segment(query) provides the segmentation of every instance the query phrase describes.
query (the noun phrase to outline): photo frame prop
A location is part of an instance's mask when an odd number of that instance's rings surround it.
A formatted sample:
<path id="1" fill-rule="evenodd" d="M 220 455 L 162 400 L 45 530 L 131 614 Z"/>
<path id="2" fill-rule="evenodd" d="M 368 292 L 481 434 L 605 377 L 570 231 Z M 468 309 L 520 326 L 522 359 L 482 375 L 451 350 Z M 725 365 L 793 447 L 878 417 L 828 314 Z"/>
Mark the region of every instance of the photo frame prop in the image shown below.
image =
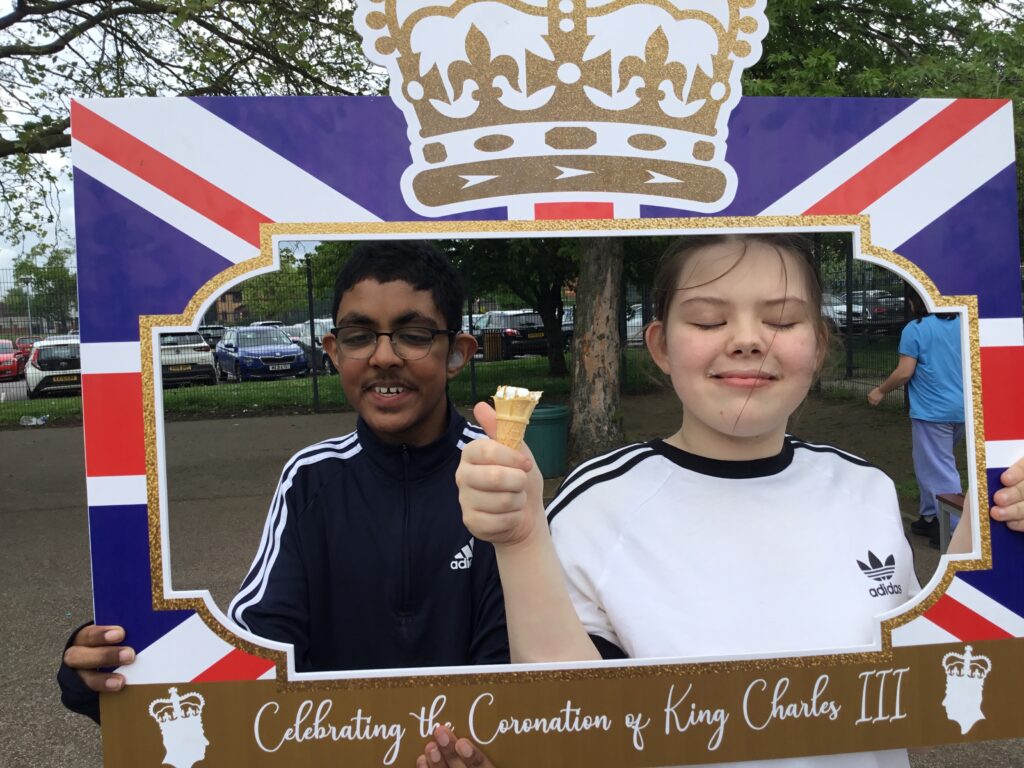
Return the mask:
<path id="1" fill-rule="evenodd" d="M 123 625 L 138 660 L 120 670 L 130 683 L 122 693 L 102 696 L 105 765 L 192 765 L 411 764 L 435 724 L 446 721 L 478 741 L 498 765 L 701 763 L 882 749 L 1021 735 L 1013 706 L 1022 673 L 1024 537 L 988 520 L 987 510 L 1001 471 L 1024 453 L 1024 424 L 1014 373 L 1024 366 L 1011 102 L 996 100 L 741 98 L 728 76 L 723 98 L 732 98 L 709 149 L 690 136 L 688 170 L 643 162 L 645 148 L 633 146 L 631 159 L 614 159 L 603 143 L 559 150 L 548 143 L 554 115 L 509 129 L 514 144 L 489 150 L 492 125 L 472 127 L 476 151 L 495 155 L 448 162 L 422 138 L 428 122 L 409 99 L 316 97 L 79 100 L 72 107 L 86 467 L 96 622 Z M 966 322 L 968 449 L 978 468 L 968 494 L 974 527 L 972 556 L 946 557 L 930 585 L 898 615 L 884 617 L 875 646 L 835 655 L 583 665 L 298 675 L 289 670 L 287 647 L 244 634 L 201 592 L 179 593 L 171 582 L 165 533 L 167 512 L 154 341 L 158 329 L 194 326 L 219 292 L 250 274 L 275 269 L 275 239 L 468 236 L 758 230 L 853 231 L 860 257 L 895 270 L 936 307 L 960 311 Z M 523 164 L 516 153 L 532 150 L 538 158 L 516 188 L 492 194 L 488 185 Z M 380 42 L 399 21 L 363 15 L 376 51 L 401 50 L 402 41 Z M 586 114 L 597 139 L 615 125 Z M 743 43 L 756 55 L 757 35 L 746 30 L 733 41 Z M 733 2 L 737 22 L 757 3 Z M 631 180 L 623 190 L 612 184 L 623 168 Z M 405 98 L 418 93 L 408 80 L 398 82 Z M 682 141 L 655 124 L 651 136 Z M 718 163 L 713 182 L 702 164 Z M 478 40 L 466 56 L 485 53 Z M 703 122 L 690 131 L 715 132 Z"/>

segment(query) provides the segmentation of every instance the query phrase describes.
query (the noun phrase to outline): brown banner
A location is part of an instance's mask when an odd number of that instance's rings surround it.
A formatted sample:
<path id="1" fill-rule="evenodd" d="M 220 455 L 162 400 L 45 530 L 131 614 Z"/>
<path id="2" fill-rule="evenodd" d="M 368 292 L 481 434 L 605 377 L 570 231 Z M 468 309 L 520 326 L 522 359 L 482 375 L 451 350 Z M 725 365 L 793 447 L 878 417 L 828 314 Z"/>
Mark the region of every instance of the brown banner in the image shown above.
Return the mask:
<path id="1" fill-rule="evenodd" d="M 345 682 L 283 685 L 273 681 L 131 686 L 121 693 L 102 697 L 106 767 L 113 768 L 216 766 L 413 765 L 434 725 L 449 722 L 458 734 L 473 738 L 498 766 L 559 766 L 573 764 L 632 766 L 692 764 L 873 750 L 1020 736 L 1016 703 L 1024 678 L 1020 655 L 1024 640 L 900 648 L 874 657 L 878 663 L 827 666 L 821 657 L 716 665 L 632 668 L 627 676 L 566 682 L 553 673 L 495 675 L 492 683 L 437 682 L 397 687 L 389 680 L 379 687 L 347 686 Z"/>

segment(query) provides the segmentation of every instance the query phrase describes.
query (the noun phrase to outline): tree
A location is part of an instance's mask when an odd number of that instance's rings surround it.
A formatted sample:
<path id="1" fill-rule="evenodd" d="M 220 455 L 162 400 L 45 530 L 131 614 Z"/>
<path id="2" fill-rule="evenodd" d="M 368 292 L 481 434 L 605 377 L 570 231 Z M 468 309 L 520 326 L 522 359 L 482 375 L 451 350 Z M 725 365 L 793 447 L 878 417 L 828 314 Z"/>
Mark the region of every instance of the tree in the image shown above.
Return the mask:
<path id="1" fill-rule="evenodd" d="M 96 3 L 83 0 L 18 0 L 11 11 L 0 18 L 0 201 L 8 240 L 16 242 L 27 233 L 38 233 L 55 224 L 58 177 L 67 167 L 47 153 L 70 146 L 69 108 L 71 97 L 246 95 L 377 92 L 382 86 L 381 75 L 367 65 L 352 25 L 352 4 L 341 0 L 291 0 L 287 3 L 237 0 L 222 2 L 211 0 L 108 0 Z"/>
<path id="2" fill-rule="evenodd" d="M 53 247 L 40 242 L 15 261 L 13 286 L 3 299 L 9 315 L 33 318 L 32 329 L 38 332 L 58 331 L 66 332 L 74 326 L 77 318 L 77 281 L 69 266 L 74 258 L 71 249 Z"/>
<path id="3" fill-rule="evenodd" d="M 488 287 L 504 286 L 514 293 L 527 307 L 534 309 L 540 314 L 548 341 L 549 376 L 562 377 L 568 374 L 564 353 L 564 341 L 562 329 L 563 302 L 562 297 L 564 289 L 576 276 L 578 245 L 576 240 L 560 238 L 526 238 L 515 240 L 497 240 L 487 239 L 459 241 L 455 248 L 457 259 L 469 273 L 471 283 L 477 292 Z"/>

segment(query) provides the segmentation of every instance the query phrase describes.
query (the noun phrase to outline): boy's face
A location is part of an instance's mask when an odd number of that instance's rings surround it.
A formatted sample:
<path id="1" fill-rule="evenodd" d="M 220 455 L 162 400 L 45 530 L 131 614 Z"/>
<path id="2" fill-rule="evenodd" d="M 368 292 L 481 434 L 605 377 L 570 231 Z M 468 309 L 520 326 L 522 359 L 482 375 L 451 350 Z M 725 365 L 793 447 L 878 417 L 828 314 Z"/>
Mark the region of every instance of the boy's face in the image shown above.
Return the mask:
<path id="1" fill-rule="evenodd" d="M 451 343 L 459 354 L 451 357 L 452 348 L 447 337 L 438 335 L 426 356 L 417 360 L 405 360 L 397 355 L 387 337 L 379 337 L 375 350 L 368 359 L 354 359 L 342 355 L 334 337 L 329 334 L 324 338 L 324 347 L 339 373 L 346 398 L 376 435 L 384 442 L 417 446 L 428 444 L 441 436 L 446 424 L 446 382 L 458 372 L 475 351 L 474 337 L 461 334 Z M 335 322 L 337 326 L 358 325 L 377 331 L 390 331 L 411 326 L 438 329 L 447 327 L 429 291 L 417 290 L 404 281 L 379 282 L 368 279 L 356 284 L 342 295 Z"/>

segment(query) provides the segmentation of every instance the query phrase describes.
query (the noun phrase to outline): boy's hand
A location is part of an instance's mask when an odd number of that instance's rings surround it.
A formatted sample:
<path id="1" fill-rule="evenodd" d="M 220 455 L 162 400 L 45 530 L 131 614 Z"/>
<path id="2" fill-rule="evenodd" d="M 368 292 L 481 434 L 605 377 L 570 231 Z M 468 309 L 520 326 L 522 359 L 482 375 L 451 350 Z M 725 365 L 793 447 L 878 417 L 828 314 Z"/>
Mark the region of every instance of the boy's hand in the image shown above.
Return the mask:
<path id="1" fill-rule="evenodd" d="M 124 629 L 119 626 L 105 626 L 89 625 L 78 631 L 71 644 L 64 652 L 63 659 L 65 665 L 75 670 L 87 687 L 94 691 L 101 692 L 119 691 L 124 685 L 124 676 L 118 673 L 102 673 L 99 668 L 120 666 L 134 662 L 135 656 L 134 649 L 119 644 L 124 640 Z"/>
<path id="2" fill-rule="evenodd" d="M 543 501 L 543 479 L 529 450 L 525 445 L 514 451 L 492 439 L 473 441 L 464 448 L 456 477 L 465 525 L 475 537 L 499 545 L 513 545 L 526 540 L 538 526 L 544 524 Z M 496 434 L 496 418 L 494 410 L 484 402 L 474 407 L 474 418 L 491 438 Z"/>
<path id="3" fill-rule="evenodd" d="M 473 742 L 466 738 L 461 738 L 456 741 L 453 733 L 444 726 L 438 726 L 434 733 L 434 740 L 429 742 L 426 746 L 423 754 L 419 756 L 416 762 L 417 768 L 494 768 L 493 764 L 479 749 Z"/>

